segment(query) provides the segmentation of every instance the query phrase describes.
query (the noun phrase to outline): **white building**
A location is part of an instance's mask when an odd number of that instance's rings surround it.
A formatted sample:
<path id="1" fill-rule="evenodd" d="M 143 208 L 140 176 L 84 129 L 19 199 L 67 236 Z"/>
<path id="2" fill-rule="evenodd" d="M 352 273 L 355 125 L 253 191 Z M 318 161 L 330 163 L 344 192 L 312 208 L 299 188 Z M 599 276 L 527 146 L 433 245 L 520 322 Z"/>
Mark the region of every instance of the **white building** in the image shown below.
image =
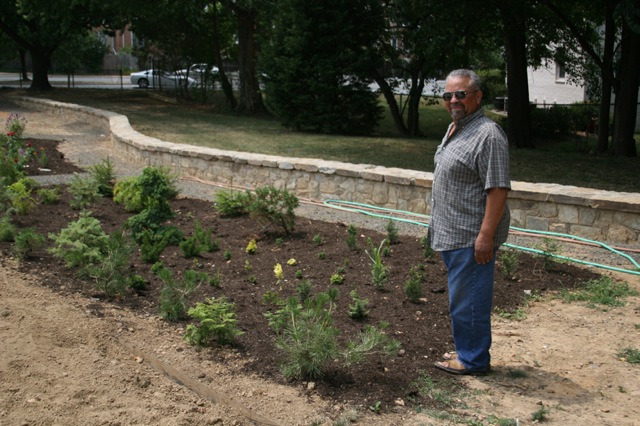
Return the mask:
<path id="1" fill-rule="evenodd" d="M 563 66 L 558 63 L 554 63 L 547 66 L 543 66 L 536 69 L 528 68 L 529 98 L 530 102 L 538 105 L 547 104 L 555 104 L 564 105 L 578 102 L 582 102 L 586 100 L 584 87 L 569 83 Z"/>

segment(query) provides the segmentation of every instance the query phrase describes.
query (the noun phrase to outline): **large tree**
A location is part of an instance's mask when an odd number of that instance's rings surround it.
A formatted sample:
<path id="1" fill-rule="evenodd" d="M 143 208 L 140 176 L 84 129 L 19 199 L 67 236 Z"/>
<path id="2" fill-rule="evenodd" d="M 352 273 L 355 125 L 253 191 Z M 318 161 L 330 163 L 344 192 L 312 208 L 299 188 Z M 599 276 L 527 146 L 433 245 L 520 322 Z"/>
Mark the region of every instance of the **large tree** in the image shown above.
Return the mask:
<path id="1" fill-rule="evenodd" d="M 375 0 L 326 0 L 322 2 L 303 0 L 277 0 L 271 12 L 271 31 L 262 46 L 261 69 L 265 75 L 266 99 L 271 110 L 286 126 L 300 130 L 350 134 L 369 134 L 374 130 L 381 115 L 381 111 L 376 94 L 369 90 L 366 75 L 375 57 L 371 48 L 382 25 L 382 15 L 379 2 Z"/>
<path id="2" fill-rule="evenodd" d="M 559 2 L 555 0 L 537 0 L 561 19 L 568 35 L 581 48 L 571 50 L 575 57 L 587 57 L 599 69 L 601 86 L 598 142 L 598 151 L 602 153 L 606 152 L 620 156 L 638 156 L 633 136 L 636 122 L 638 92 L 640 81 L 640 6 L 636 0 L 600 0 L 594 3 L 581 0 Z M 615 96 L 614 114 L 613 118 L 614 126 L 612 133 L 609 128 L 610 104 L 612 92 Z M 610 144 L 609 139 L 613 132 Z"/>
<path id="3" fill-rule="evenodd" d="M 496 22 L 496 15 L 491 8 L 477 6 L 477 2 L 461 0 L 456 4 L 456 17 L 451 17 L 451 3 L 444 0 L 389 0 L 382 3 L 385 14 L 385 28 L 378 33 L 378 40 L 375 46 L 381 65 L 370 69 L 370 74 L 375 80 L 388 104 L 391 115 L 398 131 L 403 135 L 416 136 L 420 134 L 419 112 L 425 86 L 436 79 L 445 77 L 449 70 L 457 68 L 476 68 L 490 61 L 486 59 L 499 49 L 497 34 L 490 22 Z M 399 100 L 395 93 L 400 85 L 408 90 L 407 96 L 402 96 Z"/>
<path id="4" fill-rule="evenodd" d="M 22 48 L 30 52 L 33 63 L 33 76 L 31 89 L 42 91 L 52 89 L 47 76 L 51 58 L 56 49 L 67 40 L 71 38 L 84 35 L 96 27 L 119 26 L 119 14 L 113 2 L 94 0 L 6 0 L 0 3 L 0 30 L 6 34 Z"/>

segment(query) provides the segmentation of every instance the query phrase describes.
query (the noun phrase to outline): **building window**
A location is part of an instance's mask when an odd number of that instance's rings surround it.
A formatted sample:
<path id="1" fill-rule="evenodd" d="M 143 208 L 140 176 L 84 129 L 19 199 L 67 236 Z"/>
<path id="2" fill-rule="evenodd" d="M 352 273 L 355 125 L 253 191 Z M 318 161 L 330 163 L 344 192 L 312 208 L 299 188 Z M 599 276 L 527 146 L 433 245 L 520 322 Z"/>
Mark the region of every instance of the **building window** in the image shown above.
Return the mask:
<path id="1" fill-rule="evenodd" d="M 560 83 L 564 84 L 566 81 L 565 69 L 565 65 L 563 63 L 559 62 L 556 61 L 556 83 Z"/>

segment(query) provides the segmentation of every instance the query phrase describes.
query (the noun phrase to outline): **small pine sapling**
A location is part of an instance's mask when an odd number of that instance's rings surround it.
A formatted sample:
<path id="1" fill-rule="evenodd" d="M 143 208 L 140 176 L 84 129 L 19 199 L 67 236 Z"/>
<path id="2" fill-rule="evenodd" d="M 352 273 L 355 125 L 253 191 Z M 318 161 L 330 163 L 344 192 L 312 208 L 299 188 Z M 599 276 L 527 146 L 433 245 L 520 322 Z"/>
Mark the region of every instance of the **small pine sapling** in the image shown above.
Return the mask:
<path id="1" fill-rule="evenodd" d="M 349 305 L 349 310 L 348 314 L 352 319 L 359 320 L 363 319 L 367 317 L 369 313 L 367 306 L 369 302 L 368 299 L 361 299 L 357 294 L 356 290 L 351 290 L 350 295 L 354 303 Z"/>
<path id="2" fill-rule="evenodd" d="M 424 292 L 423 290 L 424 270 L 424 265 L 419 265 L 411 268 L 409 272 L 409 278 L 405 281 L 403 286 L 405 294 L 409 300 L 413 303 L 418 303 L 423 296 Z"/>
<path id="3" fill-rule="evenodd" d="M 346 242 L 349 249 L 353 251 L 357 251 L 358 250 L 357 243 L 357 229 L 354 225 L 350 224 L 347 229 L 347 238 Z"/>
<path id="4" fill-rule="evenodd" d="M 399 241 L 398 229 L 396 224 L 394 220 L 390 219 L 389 220 L 386 226 L 387 236 L 387 240 L 389 244 L 397 244 Z"/>

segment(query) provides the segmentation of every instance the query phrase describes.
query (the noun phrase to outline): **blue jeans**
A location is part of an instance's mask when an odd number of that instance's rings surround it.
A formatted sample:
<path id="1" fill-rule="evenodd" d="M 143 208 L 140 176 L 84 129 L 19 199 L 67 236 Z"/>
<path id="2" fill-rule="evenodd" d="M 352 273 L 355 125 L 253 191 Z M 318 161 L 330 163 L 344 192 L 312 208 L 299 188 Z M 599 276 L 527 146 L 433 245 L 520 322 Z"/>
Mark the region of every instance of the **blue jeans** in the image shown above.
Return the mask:
<path id="1" fill-rule="evenodd" d="M 483 371 L 488 369 L 490 365 L 491 327 L 491 318 L 495 261 L 495 254 L 490 262 L 483 265 L 476 263 L 474 256 L 474 247 L 441 252 L 448 271 L 449 302 L 453 336 L 458 359 L 462 365 L 471 370 Z"/>

